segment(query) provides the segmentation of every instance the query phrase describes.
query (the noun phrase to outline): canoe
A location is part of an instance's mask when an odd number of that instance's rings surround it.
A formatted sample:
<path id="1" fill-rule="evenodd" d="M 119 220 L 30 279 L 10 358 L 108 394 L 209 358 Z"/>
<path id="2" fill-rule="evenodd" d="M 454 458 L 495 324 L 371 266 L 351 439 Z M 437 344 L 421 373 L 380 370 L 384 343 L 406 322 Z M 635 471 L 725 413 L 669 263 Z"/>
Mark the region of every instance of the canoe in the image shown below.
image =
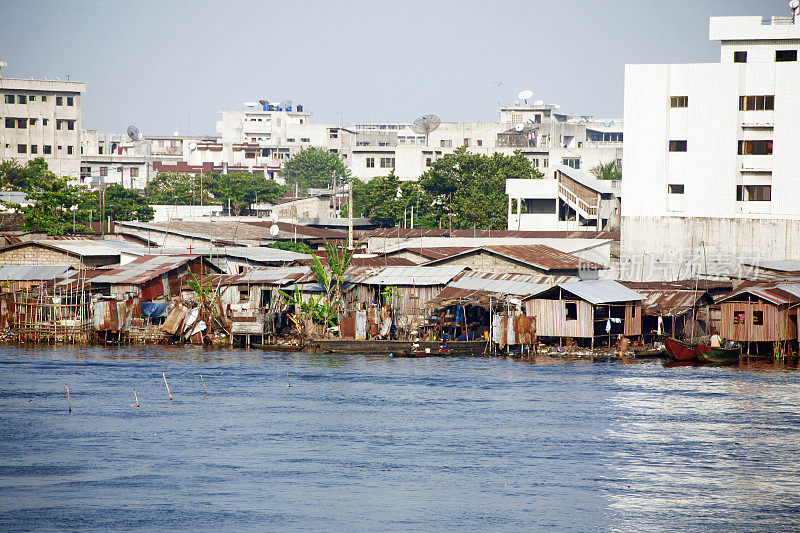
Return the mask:
<path id="1" fill-rule="evenodd" d="M 409 357 L 413 358 L 430 357 L 435 357 L 451 355 L 450 349 L 440 350 L 423 351 L 425 350 L 410 350 L 402 351 L 397 354 L 389 354 L 395 357 Z"/>
<path id="2" fill-rule="evenodd" d="M 682 342 L 672 338 L 666 338 L 664 341 L 665 348 L 670 357 L 674 361 L 694 361 L 698 360 L 699 354 L 697 350 L 697 344 L 691 344 Z"/>
<path id="3" fill-rule="evenodd" d="M 250 347 L 257 349 L 269 351 L 288 352 L 298 352 L 303 350 L 305 346 L 293 344 L 264 344 L 252 343 Z"/>
<path id="4" fill-rule="evenodd" d="M 699 360 L 703 362 L 724 365 L 731 365 L 739 363 L 741 352 L 741 346 L 737 344 L 733 347 L 729 348 L 717 347 L 713 347 L 702 345 L 697 346 Z"/>
<path id="5" fill-rule="evenodd" d="M 388 340 L 362 340 L 328 339 L 309 341 L 308 347 L 319 353 L 350 354 L 385 355 L 416 351 L 425 352 L 426 348 L 430 350 L 431 355 L 435 355 L 441 345 L 440 341 L 419 341 L 419 350 L 414 350 L 414 341 Z M 486 340 L 468 341 L 456 341 L 448 340 L 447 345 L 450 355 L 479 355 L 484 353 L 486 346 Z"/>

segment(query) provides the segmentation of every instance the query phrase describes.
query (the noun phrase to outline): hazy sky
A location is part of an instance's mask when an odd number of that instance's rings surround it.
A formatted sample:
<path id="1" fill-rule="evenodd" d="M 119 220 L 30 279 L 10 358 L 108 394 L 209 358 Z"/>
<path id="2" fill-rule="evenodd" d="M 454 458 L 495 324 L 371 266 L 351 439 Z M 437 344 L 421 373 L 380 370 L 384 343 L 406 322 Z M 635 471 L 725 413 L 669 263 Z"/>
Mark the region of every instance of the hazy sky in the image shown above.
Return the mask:
<path id="1" fill-rule="evenodd" d="M 789 15 L 786 0 L 666 0 L 392 1 L 182 2 L 160 1 L 47 2 L 2 0 L 0 11 L 0 61 L 7 61 L 3 77 L 69 79 L 88 83 L 83 102 L 83 128 L 122 133 L 129 124 L 135 124 L 146 134 L 188 133 L 214 134 L 219 109 L 239 109 L 244 101 L 291 99 L 313 113 L 312 122 L 352 124 L 365 121 L 410 122 L 422 114 L 435 113 L 445 121 L 496 121 L 498 99 L 510 104 L 521 89 L 533 89 L 535 99 L 561 104 L 563 111 L 600 117 L 621 117 L 623 108 L 623 68 L 626 63 L 717 62 L 720 46 L 708 40 L 708 17 L 731 15 Z"/>

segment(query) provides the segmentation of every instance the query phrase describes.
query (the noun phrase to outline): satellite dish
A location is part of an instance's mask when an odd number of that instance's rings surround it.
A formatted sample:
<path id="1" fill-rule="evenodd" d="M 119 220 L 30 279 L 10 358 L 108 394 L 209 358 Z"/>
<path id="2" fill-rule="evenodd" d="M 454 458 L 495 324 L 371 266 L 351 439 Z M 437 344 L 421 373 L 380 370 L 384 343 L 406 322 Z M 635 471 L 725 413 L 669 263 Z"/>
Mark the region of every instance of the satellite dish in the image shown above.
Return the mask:
<path id="1" fill-rule="evenodd" d="M 533 93 L 531 90 L 526 89 L 518 93 L 518 98 L 522 100 L 525 100 L 527 105 L 527 100 L 532 97 Z"/>
<path id="2" fill-rule="evenodd" d="M 180 135 L 179 131 L 175 130 L 172 135 L 176 137 Z"/>
<path id="3" fill-rule="evenodd" d="M 195 150 L 197 148 L 197 144 L 193 142 L 189 144 L 188 148 L 191 150 Z"/>
<path id="4" fill-rule="evenodd" d="M 243 106 L 252 108 L 258 106 L 258 103 L 250 101 L 243 103 Z"/>
<path id="5" fill-rule="evenodd" d="M 515 130 L 518 132 L 522 132 L 524 128 L 524 124 L 522 123 L 517 123 L 515 126 Z"/>
<path id="6" fill-rule="evenodd" d="M 270 226 L 269 231 L 271 236 L 275 237 L 278 235 L 279 231 L 279 226 L 276 224 L 274 224 Z"/>
<path id="7" fill-rule="evenodd" d="M 798 9 L 799 6 L 800 8 L 800 0 L 791 0 L 789 3 L 789 9 L 793 11 Z"/>
<path id="8" fill-rule="evenodd" d="M 287 108 L 292 106 L 293 104 L 291 100 L 282 100 L 279 105 L 284 109 L 288 109 Z"/>
<path id="9" fill-rule="evenodd" d="M 536 100 L 534 103 L 534 105 L 539 106 L 544 105 L 544 101 L 542 100 Z"/>
<path id="10" fill-rule="evenodd" d="M 127 129 L 127 134 L 132 141 L 140 140 L 141 138 L 141 134 L 138 128 L 134 125 L 130 125 Z"/>
<path id="11" fill-rule="evenodd" d="M 440 119 L 437 115 L 427 114 L 429 115 L 424 115 L 416 119 L 411 126 L 412 131 L 418 134 L 424 134 L 426 137 L 426 147 L 428 142 L 428 135 L 439 127 L 441 123 Z"/>

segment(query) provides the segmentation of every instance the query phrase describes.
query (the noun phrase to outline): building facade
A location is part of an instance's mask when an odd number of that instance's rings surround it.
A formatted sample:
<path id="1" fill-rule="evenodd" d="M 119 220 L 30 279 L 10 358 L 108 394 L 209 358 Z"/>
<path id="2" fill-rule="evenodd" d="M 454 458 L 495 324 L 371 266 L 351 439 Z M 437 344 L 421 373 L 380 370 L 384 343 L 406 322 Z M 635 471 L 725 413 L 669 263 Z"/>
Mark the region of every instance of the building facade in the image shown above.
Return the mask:
<path id="1" fill-rule="evenodd" d="M 0 71 L 0 160 L 13 159 L 24 165 L 27 161 L 40 157 L 44 158 L 50 170 L 57 175 L 78 178 L 80 172 L 81 96 L 86 88 L 85 83 L 67 81 L 3 78 Z M 0 63 L 0 68 L 6 63 Z"/>
<path id="2" fill-rule="evenodd" d="M 723 261 L 734 263 L 772 259 L 800 259 L 800 67 L 796 59 L 800 48 L 800 21 L 792 17 L 712 17 L 710 23 L 710 39 L 721 41 L 721 61 L 714 64 L 627 65 L 625 72 L 625 148 L 622 215 L 621 276 L 633 279 L 677 279 L 703 273 L 704 263 Z"/>

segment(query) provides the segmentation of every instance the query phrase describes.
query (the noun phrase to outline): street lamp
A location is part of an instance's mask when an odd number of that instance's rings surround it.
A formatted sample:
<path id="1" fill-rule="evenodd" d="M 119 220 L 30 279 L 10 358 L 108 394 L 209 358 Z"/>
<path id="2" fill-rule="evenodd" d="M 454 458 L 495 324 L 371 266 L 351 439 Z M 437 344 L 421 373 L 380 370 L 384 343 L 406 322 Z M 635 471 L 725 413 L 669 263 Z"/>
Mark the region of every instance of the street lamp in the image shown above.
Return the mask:
<path id="1" fill-rule="evenodd" d="M 70 207 L 70 209 L 73 213 L 73 233 L 75 233 L 76 229 L 76 213 L 78 209 L 78 205 L 74 205 Z"/>

